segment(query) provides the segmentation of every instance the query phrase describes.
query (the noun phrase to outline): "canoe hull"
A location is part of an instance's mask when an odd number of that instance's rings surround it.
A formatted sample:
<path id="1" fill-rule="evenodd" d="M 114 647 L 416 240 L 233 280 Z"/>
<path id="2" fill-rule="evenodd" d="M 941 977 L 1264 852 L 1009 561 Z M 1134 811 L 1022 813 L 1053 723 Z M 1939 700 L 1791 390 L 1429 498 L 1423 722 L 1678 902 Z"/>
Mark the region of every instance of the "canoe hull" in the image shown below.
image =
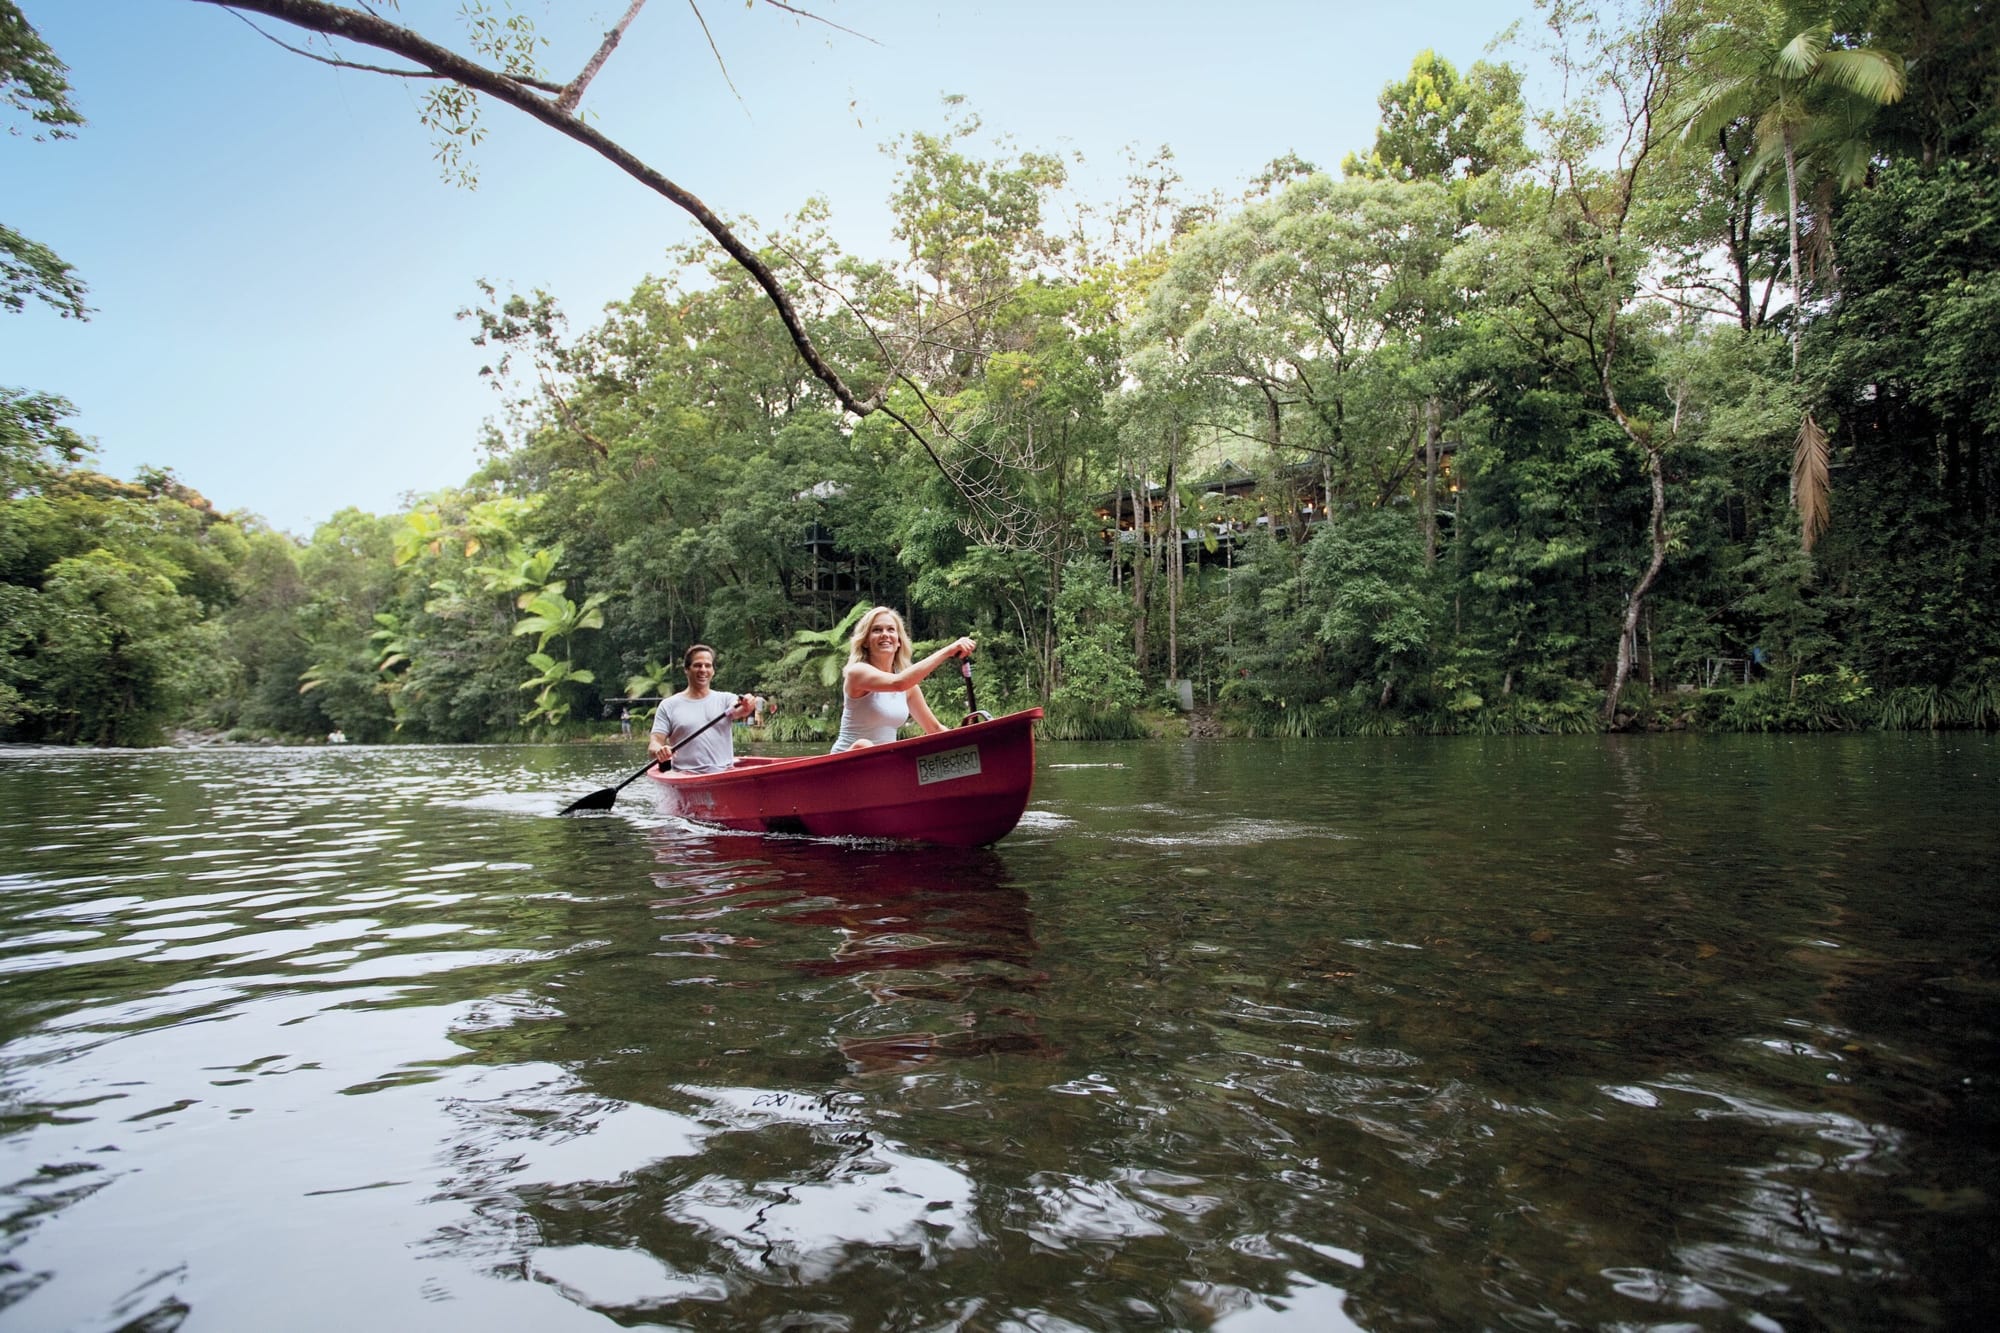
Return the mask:
<path id="1" fill-rule="evenodd" d="M 724 773 L 701 775 L 652 772 L 666 813 L 738 831 L 917 841 L 952 846 L 981 846 L 998 840 L 1016 826 L 1030 798 L 1034 773 L 1034 722 L 1043 716 L 1039 707 L 940 733 L 832 754 L 787 758 L 745 757 Z"/>

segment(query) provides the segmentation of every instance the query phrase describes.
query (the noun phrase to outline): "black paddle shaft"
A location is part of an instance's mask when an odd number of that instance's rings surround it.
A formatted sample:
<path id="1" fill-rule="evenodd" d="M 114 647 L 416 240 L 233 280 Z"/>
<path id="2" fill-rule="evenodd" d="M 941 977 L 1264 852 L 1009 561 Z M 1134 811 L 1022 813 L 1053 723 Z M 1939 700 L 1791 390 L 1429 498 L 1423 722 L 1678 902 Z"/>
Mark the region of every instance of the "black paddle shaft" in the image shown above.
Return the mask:
<path id="1" fill-rule="evenodd" d="M 656 762 L 649 759 L 648 763 L 615 786 L 597 790 L 565 807 L 559 814 L 566 815 L 587 810 L 602 810 L 611 808 L 618 794 L 628 785 L 654 768 Z M 728 709 L 682 739 L 678 744 L 683 746 L 728 717 Z M 663 771 L 671 768 L 671 761 L 663 761 L 659 764 Z"/>
<path id="2" fill-rule="evenodd" d="M 961 659 L 960 671 L 965 683 L 968 702 L 968 712 L 961 725 L 966 725 L 976 721 L 990 720 L 991 716 L 978 709 L 973 682 L 972 659 L 968 656 Z"/>

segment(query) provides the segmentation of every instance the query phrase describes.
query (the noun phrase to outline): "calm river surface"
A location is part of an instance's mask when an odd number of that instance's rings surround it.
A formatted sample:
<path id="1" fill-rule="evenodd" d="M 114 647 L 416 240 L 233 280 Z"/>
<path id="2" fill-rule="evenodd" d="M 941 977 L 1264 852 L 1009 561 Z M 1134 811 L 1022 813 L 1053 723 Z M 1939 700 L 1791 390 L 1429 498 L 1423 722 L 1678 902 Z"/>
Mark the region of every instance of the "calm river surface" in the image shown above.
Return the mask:
<path id="1" fill-rule="evenodd" d="M 1048 744 L 1027 821 L 997 848 L 967 853 L 706 834 L 662 817 L 637 783 L 608 815 L 555 819 L 563 802 L 623 777 L 644 755 L 602 746 L 0 753 L 0 1328 L 44 1330 L 1101 1329 L 1847 1328 L 1984 1326 L 2000 1301 L 2000 742 L 1990 735 Z"/>

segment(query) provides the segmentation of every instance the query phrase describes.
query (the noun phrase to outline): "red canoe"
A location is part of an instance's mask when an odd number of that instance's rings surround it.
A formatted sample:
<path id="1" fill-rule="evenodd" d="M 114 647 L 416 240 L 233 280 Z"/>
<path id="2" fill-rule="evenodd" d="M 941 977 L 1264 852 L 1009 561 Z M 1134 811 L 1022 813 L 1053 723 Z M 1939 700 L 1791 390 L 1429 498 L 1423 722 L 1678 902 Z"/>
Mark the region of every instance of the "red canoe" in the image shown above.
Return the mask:
<path id="1" fill-rule="evenodd" d="M 786 758 L 744 757 L 724 772 L 698 775 L 652 771 L 668 814 L 740 831 L 912 840 L 954 846 L 979 846 L 994 842 L 1013 829 L 1027 806 L 1034 775 L 1034 722 L 1044 715 L 1035 708 L 939 733 L 833 754 Z"/>

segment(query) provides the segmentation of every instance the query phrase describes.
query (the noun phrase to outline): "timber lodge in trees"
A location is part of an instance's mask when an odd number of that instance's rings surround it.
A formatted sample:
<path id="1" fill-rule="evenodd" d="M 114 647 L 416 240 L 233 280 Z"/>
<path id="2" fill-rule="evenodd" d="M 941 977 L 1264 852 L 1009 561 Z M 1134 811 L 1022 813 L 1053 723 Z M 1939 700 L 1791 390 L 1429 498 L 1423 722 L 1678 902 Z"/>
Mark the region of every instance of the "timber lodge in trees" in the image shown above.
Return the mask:
<path id="1" fill-rule="evenodd" d="M 1290 465 L 1261 478 L 1226 458 L 1217 470 L 1218 478 L 1188 488 L 1193 504 L 1183 503 L 1179 526 L 1184 558 L 1191 564 L 1231 564 L 1237 539 L 1253 529 L 1272 532 L 1279 540 L 1305 540 L 1327 517 L 1319 464 L 1311 462 Z M 1122 544 L 1147 540 L 1170 522 L 1168 488 L 1135 482 L 1100 497 L 1095 509 L 1101 539 L 1107 552 Z M 1447 499 L 1458 489 L 1450 471 L 1455 442 L 1441 442 L 1437 480 L 1441 498 Z M 1439 519 L 1455 518 L 1453 509 L 1439 508 Z"/>
<path id="2" fill-rule="evenodd" d="M 1318 462 L 1295 463 L 1261 477 L 1225 458 L 1212 478 L 1182 492 L 1191 498 L 1178 517 L 1183 559 L 1191 565 L 1232 564 L 1236 542 L 1251 530 L 1271 531 L 1281 540 L 1305 540 L 1327 517 Z M 833 616 L 874 586 L 873 570 L 838 547 L 832 532 L 820 522 L 810 524 L 801 543 L 807 557 L 792 573 L 789 590 L 794 602 L 821 607 Z M 1102 549 L 1107 555 L 1125 544 L 1151 540 L 1170 523 L 1167 487 L 1135 481 L 1100 496 L 1094 507 Z M 1441 441 L 1437 479 L 1440 498 L 1448 504 L 1458 485 L 1450 474 L 1455 442 Z M 823 482 L 798 498 L 829 498 L 838 492 Z M 1453 518 L 1453 510 L 1440 508 L 1439 519 Z"/>

